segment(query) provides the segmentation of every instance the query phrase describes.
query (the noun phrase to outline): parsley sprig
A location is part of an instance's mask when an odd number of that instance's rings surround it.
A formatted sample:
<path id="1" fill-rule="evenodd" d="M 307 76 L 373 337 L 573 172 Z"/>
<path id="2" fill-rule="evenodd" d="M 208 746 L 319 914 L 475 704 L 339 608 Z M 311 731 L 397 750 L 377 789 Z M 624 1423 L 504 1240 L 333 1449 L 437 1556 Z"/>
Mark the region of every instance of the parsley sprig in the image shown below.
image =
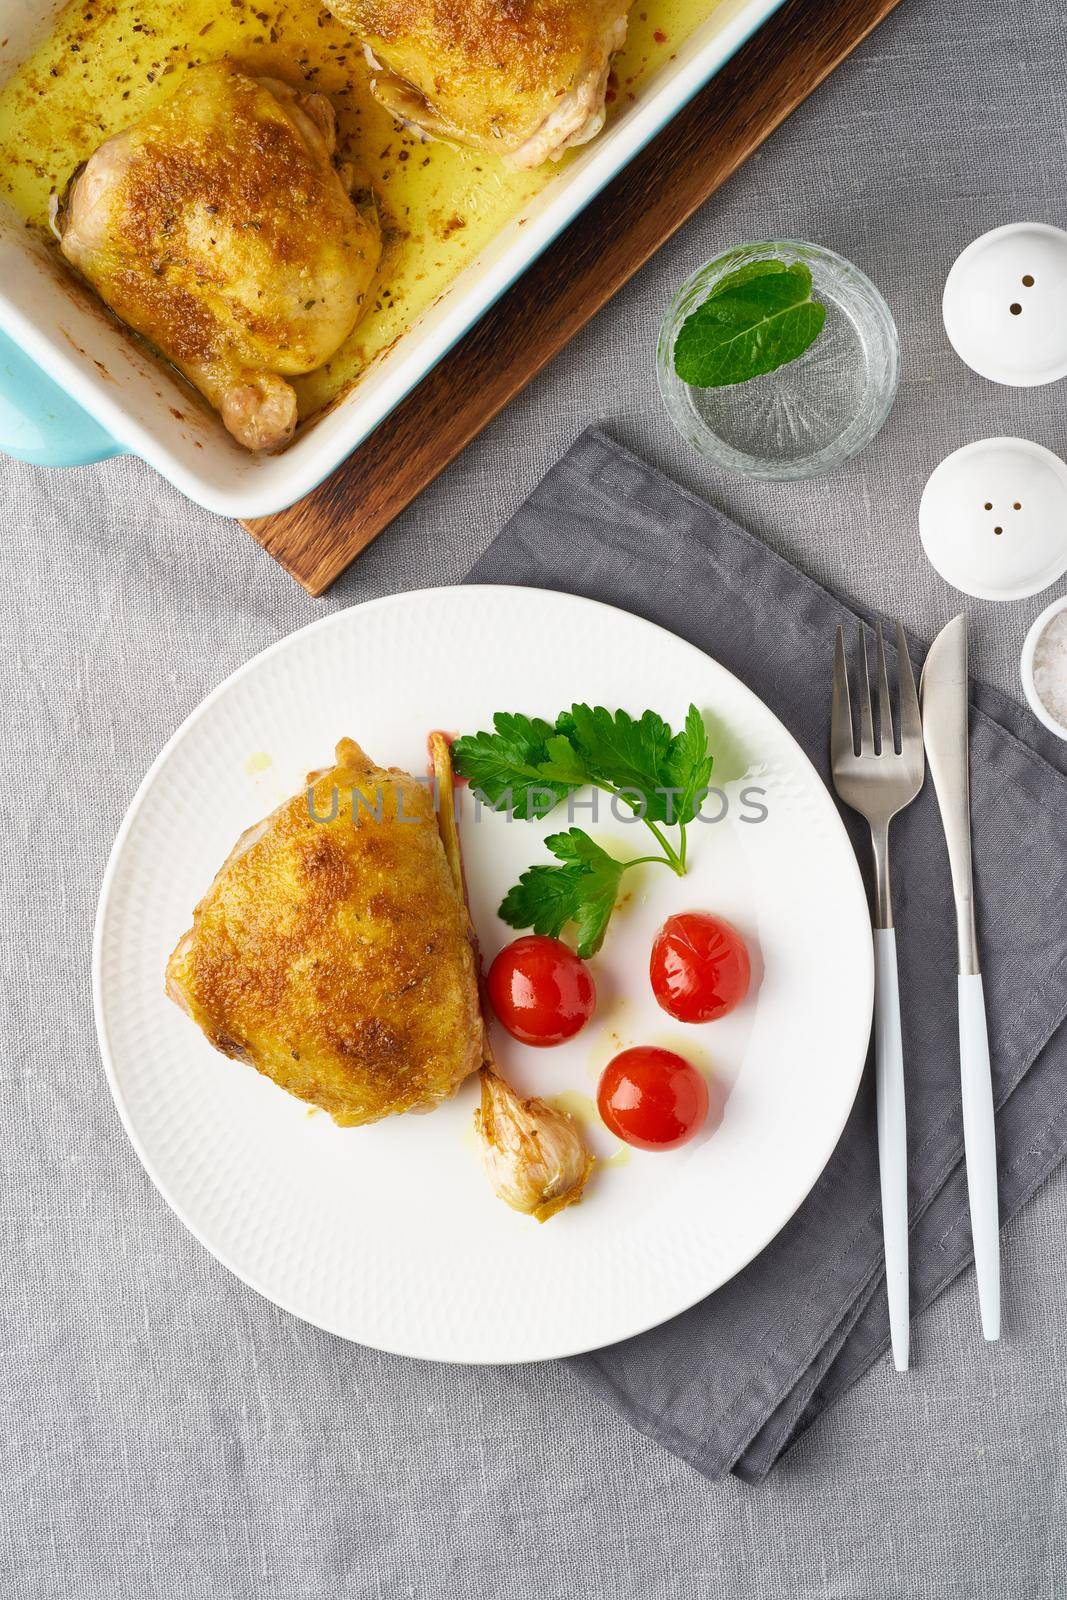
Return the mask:
<path id="1" fill-rule="evenodd" d="M 664 864 L 680 876 L 686 872 L 688 823 L 696 816 L 707 792 L 713 762 L 702 717 L 695 705 L 690 705 L 683 729 L 676 735 L 662 717 L 648 709 L 638 719 L 623 711 L 575 703 L 552 723 L 520 714 L 496 713 L 492 730 L 458 738 L 452 748 L 453 764 L 482 802 L 524 820 L 543 819 L 570 795 L 590 785 L 609 794 L 641 820 L 654 837 L 660 852 L 621 860 L 612 856 L 577 826 L 550 836 L 544 841 L 557 863 L 531 866 L 505 896 L 498 913 L 509 926 L 557 937 L 569 922 L 576 928 L 578 954 L 589 957 L 600 948 L 618 895 L 623 872 L 646 861 Z"/>

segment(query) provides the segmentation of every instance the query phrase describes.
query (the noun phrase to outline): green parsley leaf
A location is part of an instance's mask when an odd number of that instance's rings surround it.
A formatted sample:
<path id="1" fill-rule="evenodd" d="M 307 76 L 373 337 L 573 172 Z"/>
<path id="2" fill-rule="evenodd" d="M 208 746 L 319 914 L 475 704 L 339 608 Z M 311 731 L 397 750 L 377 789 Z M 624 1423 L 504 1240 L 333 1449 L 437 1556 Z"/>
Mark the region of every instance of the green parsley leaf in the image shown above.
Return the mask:
<path id="1" fill-rule="evenodd" d="M 625 865 L 617 862 L 582 829 L 573 827 L 565 831 L 547 836 L 544 841 L 547 848 L 561 861 L 576 864 L 588 870 L 594 871 L 602 869 L 605 863 L 611 862 L 613 866 Z"/>
<path id="2" fill-rule="evenodd" d="M 473 790 L 493 808 L 508 808 L 523 821 L 546 816 L 567 794 L 588 781 L 571 759 L 569 767 L 563 745 L 569 747 L 549 722 L 519 714 L 498 712 L 493 716 L 494 733 L 482 732 L 458 738 L 451 747 L 454 770 L 468 780 Z"/>
<path id="3" fill-rule="evenodd" d="M 496 713 L 492 731 L 458 738 L 453 745 L 453 764 L 485 802 L 528 820 L 545 816 L 571 792 L 591 784 L 623 797 L 652 833 L 662 854 L 619 860 L 606 853 L 584 830 L 574 827 L 545 839 L 557 863 L 532 865 L 509 891 L 499 909 L 500 918 L 513 927 L 557 938 L 569 923 L 575 928 L 580 956 L 595 954 L 602 944 L 625 870 L 638 862 L 659 861 L 682 877 L 686 867 L 686 826 L 696 816 L 708 786 L 713 763 L 700 710 L 690 704 L 683 730 L 675 736 L 662 717 L 648 709 L 638 719 L 625 712 L 577 702 L 553 724 L 519 714 Z M 678 828 L 679 839 L 673 844 L 661 825 Z"/>
<path id="4" fill-rule="evenodd" d="M 557 938 L 574 915 L 577 905 L 577 880 L 581 874 L 580 870 L 546 865 L 536 865 L 527 869 L 507 893 L 498 909 L 498 914 L 505 923 L 516 929 L 532 928 L 535 933 Z"/>
<path id="5" fill-rule="evenodd" d="M 674 346 L 675 371 L 683 381 L 697 388 L 721 387 L 743 382 L 774 370 L 798 358 L 814 342 L 826 322 L 826 307 L 811 298 L 812 278 L 809 267 L 798 261 L 784 269 L 770 259 L 744 267 L 722 279 L 704 302 L 685 319 Z"/>
<path id="6" fill-rule="evenodd" d="M 672 795 L 673 807 L 667 821 L 684 825 L 692 821 L 700 808 L 709 784 L 713 765 L 713 758 L 709 751 L 707 734 L 701 714 L 695 704 L 690 704 L 683 731 L 673 739 L 667 755 L 666 766 L 670 779 L 670 787 L 678 792 Z"/>
<path id="7" fill-rule="evenodd" d="M 612 857 L 581 829 L 572 828 L 565 832 L 547 837 L 545 843 L 549 850 L 564 863 L 580 867 L 581 876 L 577 881 L 577 898 L 572 916 L 578 937 L 578 952 L 583 958 L 596 953 L 600 947 L 617 898 L 622 874 L 627 864 Z"/>
<path id="8" fill-rule="evenodd" d="M 541 770 L 553 781 L 582 787 L 594 781 L 585 763 L 566 735 L 559 732 L 546 741 L 546 758 Z"/>
<path id="9" fill-rule="evenodd" d="M 575 748 L 593 783 L 621 792 L 650 821 L 664 821 L 668 811 L 667 797 L 662 791 L 670 786 L 667 762 L 672 740 L 671 730 L 661 716 L 647 709 L 637 721 L 622 709 L 611 714 L 605 707 L 576 704 L 557 719 L 557 726 Z"/>
<path id="10" fill-rule="evenodd" d="M 507 894 L 497 913 L 508 925 L 520 929 L 532 927 L 535 932 L 557 938 L 568 921 L 575 924 L 578 954 L 584 959 L 598 953 L 618 895 L 619 886 L 626 863 L 609 856 L 585 831 L 575 828 L 547 838 L 545 844 L 563 865 L 553 867 L 540 864 L 527 870 Z"/>

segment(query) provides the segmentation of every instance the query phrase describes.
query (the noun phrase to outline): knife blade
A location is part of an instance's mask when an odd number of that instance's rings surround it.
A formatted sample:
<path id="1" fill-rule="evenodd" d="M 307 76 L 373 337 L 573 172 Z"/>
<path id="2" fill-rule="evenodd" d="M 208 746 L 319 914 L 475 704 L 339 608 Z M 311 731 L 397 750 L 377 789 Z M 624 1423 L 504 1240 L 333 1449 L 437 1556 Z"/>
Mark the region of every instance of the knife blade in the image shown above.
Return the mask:
<path id="1" fill-rule="evenodd" d="M 958 987 L 961 1087 L 968 1194 L 983 1332 L 987 1341 L 1000 1338 L 999 1211 L 994 1113 L 987 1023 L 976 933 L 970 814 L 968 678 L 968 635 L 966 615 L 961 613 L 941 631 L 930 647 L 919 684 L 924 744 L 942 818 L 948 853 L 957 921 L 959 974 Z"/>
<path id="2" fill-rule="evenodd" d="M 979 973 L 974 906 L 970 814 L 968 680 L 968 638 L 966 614 L 960 614 L 942 630 L 931 645 L 921 674 L 920 689 L 924 740 L 928 764 L 938 798 L 948 850 L 957 919 L 960 974 Z"/>

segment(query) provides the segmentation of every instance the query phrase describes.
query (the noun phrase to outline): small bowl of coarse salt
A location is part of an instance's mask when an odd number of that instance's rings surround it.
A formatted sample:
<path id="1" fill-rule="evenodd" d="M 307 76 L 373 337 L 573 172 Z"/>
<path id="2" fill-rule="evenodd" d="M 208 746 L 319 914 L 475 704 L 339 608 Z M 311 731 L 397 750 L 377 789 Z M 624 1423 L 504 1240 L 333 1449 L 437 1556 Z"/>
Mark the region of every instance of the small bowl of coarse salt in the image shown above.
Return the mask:
<path id="1" fill-rule="evenodd" d="M 1050 731 L 1067 741 L 1067 596 L 1062 596 L 1039 615 L 1026 637 L 1021 657 L 1021 676 L 1027 699 L 1033 712 Z"/>

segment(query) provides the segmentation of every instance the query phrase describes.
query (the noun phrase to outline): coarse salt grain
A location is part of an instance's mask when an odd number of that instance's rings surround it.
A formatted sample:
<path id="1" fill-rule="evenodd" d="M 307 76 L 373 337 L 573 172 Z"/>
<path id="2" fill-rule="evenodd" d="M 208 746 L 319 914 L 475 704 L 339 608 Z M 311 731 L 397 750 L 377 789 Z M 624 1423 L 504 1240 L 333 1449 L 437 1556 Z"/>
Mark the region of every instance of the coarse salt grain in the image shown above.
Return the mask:
<path id="1" fill-rule="evenodd" d="M 1067 609 L 1062 609 L 1052 617 L 1039 636 L 1034 650 L 1033 663 L 1033 684 L 1038 697 L 1052 718 L 1067 729 Z"/>

